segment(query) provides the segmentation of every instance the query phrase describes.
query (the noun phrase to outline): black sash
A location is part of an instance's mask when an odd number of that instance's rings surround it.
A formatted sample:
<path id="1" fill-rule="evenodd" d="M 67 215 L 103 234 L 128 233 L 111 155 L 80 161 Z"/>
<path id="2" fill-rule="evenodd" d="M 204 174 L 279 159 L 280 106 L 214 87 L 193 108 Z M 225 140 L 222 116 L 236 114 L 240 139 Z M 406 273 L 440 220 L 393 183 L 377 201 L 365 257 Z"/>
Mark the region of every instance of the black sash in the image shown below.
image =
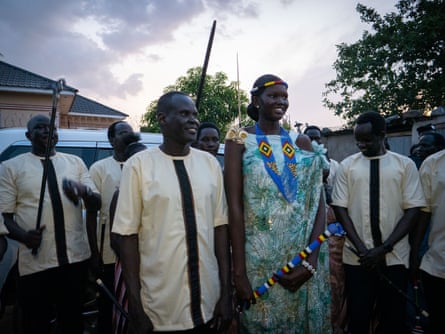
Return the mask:
<path id="1" fill-rule="evenodd" d="M 182 204 L 184 220 L 186 232 L 186 238 L 188 261 L 188 271 L 190 284 L 191 304 L 192 319 L 195 327 L 204 324 L 204 322 L 201 311 L 201 294 L 199 270 L 199 251 L 197 237 L 197 229 L 194 208 L 194 202 L 192 190 L 186 169 L 183 160 L 174 160 L 174 164 L 177 176 L 179 181 L 182 198 Z"/>
<path id="2" fill-rule="evenodd" d="M 68 264 L 68 259 L 66 245 L 65 228 L 63 207 L 58 187 L 56 175 L 52 160 L 48 160 L 48 174 L 47 176 L 48 190 L 51 199 L 54 222 L 55 240 L 57 257 L 60 266 Z"/>

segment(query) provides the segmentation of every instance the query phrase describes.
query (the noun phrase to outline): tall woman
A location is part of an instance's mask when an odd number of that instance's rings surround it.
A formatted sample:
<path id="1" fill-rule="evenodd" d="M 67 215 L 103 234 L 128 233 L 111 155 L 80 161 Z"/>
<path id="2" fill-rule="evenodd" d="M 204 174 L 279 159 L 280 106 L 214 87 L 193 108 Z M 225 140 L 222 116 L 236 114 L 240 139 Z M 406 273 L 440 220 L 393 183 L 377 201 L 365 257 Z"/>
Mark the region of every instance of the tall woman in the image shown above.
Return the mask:
<path id="1" fill-rule="evenodd" d="M 288 262 L 311 241 L 324 231 L 326 224 L 322 182 L 323 152 L 310 152 L 299 149 L 295 144 L 297 140 L 295 132 L 290 134 L 279 125 L 288 108 L 288 85 L 275 75 L 264 75 L 256 80 L 251 91 L 251 103 L 248 108 L 248 115 L 256 121 L 256 125 L 240 129 L 232 129 L 227 133 L 225 145 L 225 182 L 229 211 L 229 218 L 233 259 L 234 281 L 239 305 L 244 310 L 241 315 L 241 333 L 327 333 L 331 331 L 329 315 L 328 249 L 323 245 L 309 256 L 304 266 L 297 266 L 287 274 L 264 296 L 255 301 L 253 289 L 263 284 L 268 277 Z"/>

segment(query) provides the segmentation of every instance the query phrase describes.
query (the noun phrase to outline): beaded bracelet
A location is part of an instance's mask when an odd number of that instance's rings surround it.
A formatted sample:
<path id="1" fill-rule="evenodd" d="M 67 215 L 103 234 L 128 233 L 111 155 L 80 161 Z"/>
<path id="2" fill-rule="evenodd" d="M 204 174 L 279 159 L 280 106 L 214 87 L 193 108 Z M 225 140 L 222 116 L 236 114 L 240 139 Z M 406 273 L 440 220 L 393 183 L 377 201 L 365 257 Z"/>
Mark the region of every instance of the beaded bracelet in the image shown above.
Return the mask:
<path id="1" fill-rule="evenodd" d="M 313 275 L 316 273 L 316 270 L 308 261 L 304 260 L 302 262 L 301 260 L 301 265 L 304 267 Z"/>

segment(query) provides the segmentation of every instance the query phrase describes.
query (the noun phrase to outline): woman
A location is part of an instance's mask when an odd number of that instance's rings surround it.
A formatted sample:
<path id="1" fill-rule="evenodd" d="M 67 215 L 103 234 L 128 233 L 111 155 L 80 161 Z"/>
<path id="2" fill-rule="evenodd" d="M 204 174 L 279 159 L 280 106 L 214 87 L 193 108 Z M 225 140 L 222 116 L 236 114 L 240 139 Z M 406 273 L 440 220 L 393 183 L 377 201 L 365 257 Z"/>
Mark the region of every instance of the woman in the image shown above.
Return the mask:
<path id="1" fill-rule="evenodd" d="M 256 125 L 241 129 L 232 129 L 227 133 L 225 145 L 225 182 L 229 212 L 229 219 L 233 257 L 234 281 L 239 305 L 241 309 L 241 332 L 246 333 L 327 333 L 331 331 L 329 316 L 329 287 L 328 256 L 326 244 L 306 258 L 305 266 L 297 266 L 279 280 L 279 284 L 259 299 L 255 299 L 253 289 L 263 284 L 268 277 L 288 262 L 300 251 L 325 230 L 326 223 L 322 181 L 323 153 L 316 144 L 314 153 L 297 148 L 295 134 L 291 137 L 279 124 L 289 106 L 287 84 L 275 75 L 263 75 L 255 81 L 251 94 L 251 103 L 248 108 L 248 115 L 256 121 Z"/>

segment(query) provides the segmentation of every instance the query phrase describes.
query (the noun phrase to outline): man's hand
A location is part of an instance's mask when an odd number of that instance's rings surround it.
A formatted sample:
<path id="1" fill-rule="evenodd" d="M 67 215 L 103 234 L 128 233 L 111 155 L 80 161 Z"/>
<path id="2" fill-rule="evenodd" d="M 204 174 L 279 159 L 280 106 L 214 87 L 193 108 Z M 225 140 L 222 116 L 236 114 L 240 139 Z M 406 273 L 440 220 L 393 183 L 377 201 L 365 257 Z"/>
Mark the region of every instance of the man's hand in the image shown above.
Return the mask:
<path id="1" fill-rule="evenodd" d="M 129 303 L 129 333 L 132 334 L 148 333 L 152 333 L 153 329 L 154 329 L 152 321 L 150 319 L 143 309 L 141 304 L 139 307 L 133 307 Z"/>
<path id="2" fill-rule="evenodd" d="M 239 276 L 235 275 L 234 280 L 236 292 L 237 300 L 236 305 L 236 309 L 240 312 L 249 309 L 251 304 L 255 304 L 256 302 L 250 282 L 246 275 Z"/>
<path id="3" fill-rule="evenodd" d="M 359 262 L 364 269 L 370 271 L 372 271 L 385 264 L 385 256 L 386 252 L 382 244 L 381 246 L 380 246 L 376 247 L 369 250 L 362 256 L 360 257 Z"/>
<path id="4" fill-rule="evenodd" d="M 222 293 L 220 298 L 217 303 L 214 311 L 212 323 L 210 325 L 211 328 L 215 328 L 217 332 L 223 332 L 227 330 L 231 324 L 233 312 L 232 307 L 232 296 L 230 292 Z"/>
<path id="5" fill-rule="evenodd" d="M 44 224 L 43 226 L 42 226 L 38 229 L 34 230 L 30 230 L 26 232 L 23 239 L 23 243 L 25 244 L 27 248 L 31 249 L 35 249 L 39 248 L 41 243 L 42 237 L 42 232 L 45 228 Z"/>

